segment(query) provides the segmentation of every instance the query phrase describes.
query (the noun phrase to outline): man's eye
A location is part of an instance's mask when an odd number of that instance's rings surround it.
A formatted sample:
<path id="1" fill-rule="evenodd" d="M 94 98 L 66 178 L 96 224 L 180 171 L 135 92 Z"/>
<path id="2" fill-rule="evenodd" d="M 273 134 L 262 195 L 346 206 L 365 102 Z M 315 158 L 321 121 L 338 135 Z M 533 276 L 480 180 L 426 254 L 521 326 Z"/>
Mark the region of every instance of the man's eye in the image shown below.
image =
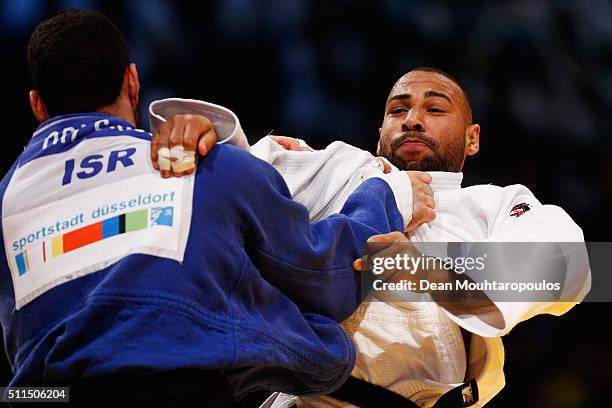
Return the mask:
<path id="1" fill-rule="evenodd" d="M 433 107 L 428 109 L 428 112 L 437 113 L 442 113 L 446 112 L 442 109 Z"/>
<path id="2" fill-rule="evenodd" d="M 397 114 L 402 113 L 408 110 L 404 107 L 396 107 L 392 109 L 391 109 L 389 113 L 392 114 Z"/>

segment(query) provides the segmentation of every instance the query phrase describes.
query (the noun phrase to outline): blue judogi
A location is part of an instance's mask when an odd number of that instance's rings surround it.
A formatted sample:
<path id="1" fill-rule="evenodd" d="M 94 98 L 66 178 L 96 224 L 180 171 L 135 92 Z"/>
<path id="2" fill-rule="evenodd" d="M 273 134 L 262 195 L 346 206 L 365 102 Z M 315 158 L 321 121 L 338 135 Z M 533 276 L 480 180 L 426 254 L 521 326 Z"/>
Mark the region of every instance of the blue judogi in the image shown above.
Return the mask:
<path id="1" fill-rule="evenodd" d="M 137 372 L 152 373 L 184 369 L 224 369 L 237 397 L 258 389 L 280 390 L 295 394 L 326 393 L 343 383 L 354 365 L 355 353 L 350 339 L 337 324 L 351 314 L 359 303 L 358 279 L 350 264 L 364 253 L 368 236 L 403 230 L 404 223 L 388 184 L 376 178 L 364 182 L 349 199 L 340 214 L 310 225 L 306 208 L 292 200 L 284 181 L 270 165 L 233 146 L 218 145 L 198 166 L 195 176 L 188 239 L 181 261 L 136 250 L 105 267 L 47 289 L 16 310 L 13 283 L 20 275 L 10 270 L 7 258 L 21 244 L 8 242 L 3 230 L 5 250 L 0 256 L 0 314 L 6 351 L 14 373 L 10 386 L 35 385 Z M 134 174 L 152 173 L 149 163 L 139 163 L 148 155 L 149 135 L 131 128 L 129 123 L 115 117 L 97 114 L 64 115 L 44 122 L 0 185 L 2 198 L 16 170 L 39 160 L 67 159 L 66 165 L 54 170 L 45 165 L 27 176 L 30 183 L 51 192 L 81 181 L 104 188 L 114 182 L 129 183 Z M 117 150 L 115 166 L 101 167 L 92 165 L 112 148 Z M 50 135 L 67 128 L 81 129 L 51 143 Z M 81 162 L 84 169 L 80 173 L 68 168 L 83 157 L 95 157 Z M 86 254 L 101 243 L 94 242 L 72 252 Z M 125 191 L 108 192 L 108 199 L 112 201 Z M 136 153 L 129 149 L 146 150 L 141 157 Z M 31 240 L 47 239 L 39 234 Z M 103 119 L 104 127 L 93 126 Z M 103 241 L 112 244 L 117 236 Z"/>

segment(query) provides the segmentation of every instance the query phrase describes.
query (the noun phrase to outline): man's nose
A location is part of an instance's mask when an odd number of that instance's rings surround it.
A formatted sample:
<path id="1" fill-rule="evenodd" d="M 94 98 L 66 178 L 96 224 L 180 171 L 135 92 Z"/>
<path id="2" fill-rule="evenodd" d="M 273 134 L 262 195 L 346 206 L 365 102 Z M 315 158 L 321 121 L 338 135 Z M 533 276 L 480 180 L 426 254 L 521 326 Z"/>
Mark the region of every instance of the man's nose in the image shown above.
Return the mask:
<path id="1" fill-rule="evenodd" d="M 404 132 L 413 130 L 420 131 L 424 131 L 424 126 L 421 113 L 417 108 L 411 108 L 408 112 L 402 124 L 402 130 Z"/>

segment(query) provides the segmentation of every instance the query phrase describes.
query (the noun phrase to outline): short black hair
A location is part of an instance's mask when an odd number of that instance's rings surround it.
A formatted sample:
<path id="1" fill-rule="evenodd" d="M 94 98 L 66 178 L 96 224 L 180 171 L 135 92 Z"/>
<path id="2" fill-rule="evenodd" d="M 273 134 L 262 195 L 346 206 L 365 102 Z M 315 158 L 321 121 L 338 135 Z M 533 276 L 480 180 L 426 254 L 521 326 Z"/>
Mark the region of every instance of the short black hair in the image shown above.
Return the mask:
<path id="1" fill-rule="evenodd" d="M 460 90 L 462 94 L 465 103 L 466 117 L 469 125 L 471 125 L 473 121 L 473 115 L 471 106 L 470 101 L 467 94 L 461 85 L 459 81 L 449 74 L 439 69 L 432 67 L 420 67 L 412 69 L 407 73 L 416 72 L 429 72 L 438 74 L 447 78 L 456 84 Z"/>
<path id="2" fill-rule="evenodd" d="M 79 112 L 91 112 L 113 103 L 120 93 L 125 71 L 129 64 L 128 48 L 122 35 L 115 25 L 102 13 L 88 10 L 67 9 L 44 21 L 35 28 L 28 45 L 28 65 L 34 89 L 39 93 L 46 106 L 49 116 Z"/>

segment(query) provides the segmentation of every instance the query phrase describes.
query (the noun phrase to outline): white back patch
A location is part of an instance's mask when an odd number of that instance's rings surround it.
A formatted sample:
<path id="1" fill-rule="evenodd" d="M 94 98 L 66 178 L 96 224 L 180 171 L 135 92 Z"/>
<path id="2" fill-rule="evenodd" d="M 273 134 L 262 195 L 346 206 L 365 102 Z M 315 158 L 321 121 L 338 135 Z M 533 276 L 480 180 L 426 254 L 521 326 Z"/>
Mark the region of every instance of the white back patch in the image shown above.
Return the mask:
<path id="1" fill-rule="evenodd" d="M 122 146 L 137 149 L 123 163 L 115 164 L 112 171 L 105 170 L 105 155 L 99 154 L 100 166 L 91 164 L 99 158 L 91 159 L 79 168 L 79 160 L 92 157 L 91 152 L 108 152 L 107 137 L 82 141 L 75 149 L 36 160 L 15 171 L 3 198 L 3 229 L 5 250 L 12 277 L 17 310 L 55 286 L 107 267 L 129 254 L 142 253 L 183 261 L 191 219 L 194 175 L 181 178 L 162 179 L 149 165 L 149 142 L 134 138 L 120 137 L 110 139 L 115 143 L 123 139 Z M 49 160 L 56 164 L 74 162 L 65 166 L 41 166 L 40 163 Z M 74 164 L 69 183 L 62 185 L 67 179 L 67 169 Z M 91 168 L 98 169 L 99 174 L 92 175 Z M 34 163 L 40 168 L 32 172 Z M 35 184 L 28 180 L 39 180 Z"/>

